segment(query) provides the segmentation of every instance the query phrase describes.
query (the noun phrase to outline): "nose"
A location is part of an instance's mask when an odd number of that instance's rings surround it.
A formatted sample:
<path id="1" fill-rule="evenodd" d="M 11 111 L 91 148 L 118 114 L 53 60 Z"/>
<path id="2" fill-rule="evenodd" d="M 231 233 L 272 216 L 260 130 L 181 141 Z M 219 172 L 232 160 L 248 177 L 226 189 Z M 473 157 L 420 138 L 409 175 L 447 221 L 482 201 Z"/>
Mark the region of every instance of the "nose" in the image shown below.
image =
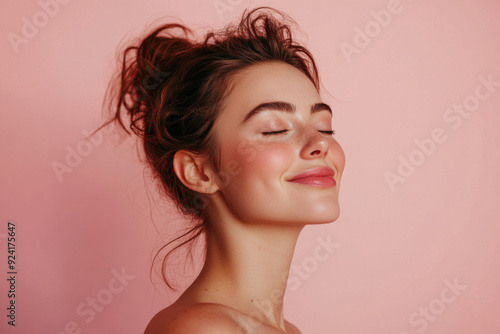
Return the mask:
<path id="1" fill-rule="evenodd" d="M 316 129 L 308 128 L 304 135 L 305 139 L 304 140 L 304 144 L 301 150 L 301 157 L 304 159 L 308 159 L 323 158 L 327 155 L 329 148 L 329 142 L 325 135 L 321 133 Z"/>

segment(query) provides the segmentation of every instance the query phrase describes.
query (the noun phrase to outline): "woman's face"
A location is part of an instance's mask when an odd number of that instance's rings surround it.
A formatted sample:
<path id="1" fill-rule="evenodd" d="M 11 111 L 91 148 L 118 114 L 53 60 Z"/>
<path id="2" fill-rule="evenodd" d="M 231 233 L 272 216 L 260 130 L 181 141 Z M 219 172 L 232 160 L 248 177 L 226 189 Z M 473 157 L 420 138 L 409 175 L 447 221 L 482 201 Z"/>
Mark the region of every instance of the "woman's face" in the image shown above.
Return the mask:
<path id="1" fill-rule="evenodd" d="M 214 126 L 214 130 L 221 150 L 220 193 L 231 213 L 238 219 L 246 223 L 283 224 L 303 224 L 326 223 L 336 220 L 339 215 L 339 187 L 345 163 L 345 155 L 339 144 L 328 131 L 332 130 L 332 116 L 328 106 L 323 104 L 320 97 L 313 84 L 306 75 L 291 65 L 281 62 L 267 62 L 250 66 L 237 74 L 232 89 L 226 99 L 222 110 Z M 303 179 L 301 183 L 289 180 L 301 173 L 319 167 L 327 167 L 333 169 L 335 182 L 328 176 L 316 178 Z M 252 109 L 264 103 L 275 103 L 263 107 L 252 113 Z"/>

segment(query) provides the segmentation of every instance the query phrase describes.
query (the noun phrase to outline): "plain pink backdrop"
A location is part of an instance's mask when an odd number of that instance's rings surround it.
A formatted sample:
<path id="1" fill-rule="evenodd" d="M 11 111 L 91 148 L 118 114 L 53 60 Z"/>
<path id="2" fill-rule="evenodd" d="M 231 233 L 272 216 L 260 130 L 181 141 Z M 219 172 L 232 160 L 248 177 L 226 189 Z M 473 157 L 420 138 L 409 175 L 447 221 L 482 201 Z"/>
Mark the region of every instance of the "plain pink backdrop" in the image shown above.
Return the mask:
<path id="1" fill-rule="evenodd" d="M 345 151 L 347 161 L 341 188 L 341 216 L 335 223 L 305 228 L 298 242 L 285 307 L 285 316 L 305 333 L 330 334 L 499 333 L 500 275 L 499 223 L 500 111 L 500 3 L 494 0 L 426 1 L 243 1 L 239 0 L 127 1 L 74 0 L 44 9 L 51 0 L 23 1 L 3 0 L 0 5 L 1 21 L 0 87 L 1 107 L 0 137 L 1 147 L 0 230 L 2 278 L 7 276 L 7 221 L 17 223 L 17 326 L 7 326 L 7 281 L 1 279 L 1 333 L 60 333 L 73 326 L 83 333 L 141 333 L 152 316 L 178 296 L 149 281 L 149 268 L 152 254 L 182 221 L 158 195 L 144 173 L 131 137 L 118 146 L 108 137 L 85 141 L 85 132 L 95 129 L 101 121 L 101 104 L 106 85 L 114 67 L 115 50 L 122 40 L 142 34 L 146 24 L 165 16 L 177 17 L 201 33 L 239 18 L 244 9 L 265 5 L 285 11 L 297 21 L 303 33 L 297 36 L 313 52 L 321 72 L 323 99 L 333 106 L 336 137 Z M 318 238 L 336 243 L 328 258 L 315 258 L 315 250 L 323 244 Z M 68 165 L 69 172 L 56 176 L 54 164 Z M 99 311 L 90 311 L 90 299 L 98 297 Z M 69 151 L 80 152 L 80 158 L 66 161 Z M 122 270 L 129 278 L 121 282 L 113 278 Z M 391 188 L 387 176 L 398 177 Z M 23 27 L 36 22 L 35 30 Z M 495 82 L 486 88 L 483 80 Z M 463 105 L 463 116 L 456 112 Z"/>

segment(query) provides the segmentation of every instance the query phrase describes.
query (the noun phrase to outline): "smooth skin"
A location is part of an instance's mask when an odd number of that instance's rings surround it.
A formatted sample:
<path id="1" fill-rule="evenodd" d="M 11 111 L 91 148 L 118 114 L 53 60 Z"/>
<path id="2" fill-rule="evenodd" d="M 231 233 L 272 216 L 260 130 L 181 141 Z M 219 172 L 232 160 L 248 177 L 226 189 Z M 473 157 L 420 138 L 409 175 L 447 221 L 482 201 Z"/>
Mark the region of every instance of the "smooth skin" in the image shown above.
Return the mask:
<path id="1" fill-rule="evenodd" d="M 326 107 L 311 113 L 311 106 L 323 102 L 313 84 L 305 74 L 289 64 L 275 61 L 254 64 L 237 73 L 220 114 L 213 128 L 220 146 L 222 167 L 219 173 L 208 163 L 209 158 L 184 151 L 177 151 L 174 160 L 175 173 L 188 188 L 208 195 L 211 217 L 207 231 L 207 254 L 205 263 L 198 277 L 176 301 L 153 317 L 144 334 L 211 333 L 223 334 L 244 333 L 300 333 L 299 329 L 283 318 L 283 299 L 292 258 L 299 234 L 305 225 L 330 223 L 336 220 L 340 213 L 338 197 L 341 178 L 345 164 L 345 154 L 333 135 L 324 132 L 332 129 L 332 116 Z M 335 171 L 336 187 L 320 187 L 290 182 L 291 177 L 312 168 L 327 166 Z M 247 115 L 254 107 L 267 102 L 285 102 L 295 107 L 293 112 L 266 108 L 246 119 Z"/>

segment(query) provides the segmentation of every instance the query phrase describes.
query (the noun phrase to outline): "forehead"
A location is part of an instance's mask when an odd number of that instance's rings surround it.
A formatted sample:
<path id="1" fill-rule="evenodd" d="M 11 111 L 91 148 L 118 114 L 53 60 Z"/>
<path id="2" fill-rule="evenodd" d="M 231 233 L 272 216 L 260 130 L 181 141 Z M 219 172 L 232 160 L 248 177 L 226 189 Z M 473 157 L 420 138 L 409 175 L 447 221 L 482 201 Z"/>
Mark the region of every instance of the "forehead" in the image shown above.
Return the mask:
<path id="1" fill-rule="evenodd" d="M 228 94 L 225 99 L 219 118 L 223 118 L 227 121 L 241 121 L 246 113 L 259 104 L 274 101 L 285 101 L 300 107 L 308 107 L 312 104 L 321 101 L 319 94 L 311 80 L 301 71 L 293 66 L 283 62 L 274 61 L 254 64 L 240 71 L 232 77 L 231 83 Z"/>

